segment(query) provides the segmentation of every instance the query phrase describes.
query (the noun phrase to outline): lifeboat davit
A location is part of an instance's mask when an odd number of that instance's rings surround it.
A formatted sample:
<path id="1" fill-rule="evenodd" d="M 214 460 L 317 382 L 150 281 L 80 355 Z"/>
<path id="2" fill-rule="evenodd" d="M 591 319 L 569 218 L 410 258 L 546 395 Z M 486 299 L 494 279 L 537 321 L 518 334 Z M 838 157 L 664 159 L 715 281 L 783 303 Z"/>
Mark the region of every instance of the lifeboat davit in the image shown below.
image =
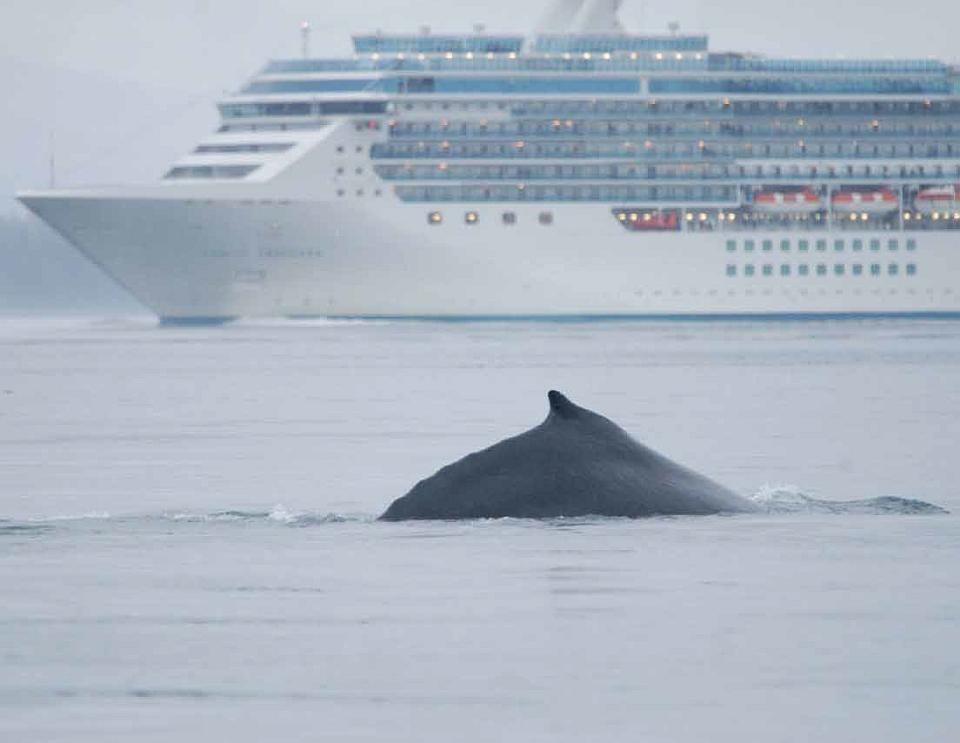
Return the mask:
<path id="1" fill-rule="evenodd" d="M 809 214 L 814 213 L 822 209 L 822 199 L 816 192 L 808 188 L 788 191 L 772 189 L 764 189 L 755 193 L 753 199 L 754 211 L 768 213 L 778 213 Z"/>
<path id="2" fill-rule="evenodd" d="M 933 187 L 920 190 L 915 199 L 914 204 L 917 211 L 925 215 L 941 212 L 960 212 L 960 184 L 954 185 Z"/>
<path id="3" fill-rule="evenodd" d="M 832 198 L 832 206 L 835 211 L 841 213 L 853 213 L 884 214 L 899 209 L 899 198 L 893 190 L 886 188 L 870 190 L 848 190 L 836 192 Z"/>

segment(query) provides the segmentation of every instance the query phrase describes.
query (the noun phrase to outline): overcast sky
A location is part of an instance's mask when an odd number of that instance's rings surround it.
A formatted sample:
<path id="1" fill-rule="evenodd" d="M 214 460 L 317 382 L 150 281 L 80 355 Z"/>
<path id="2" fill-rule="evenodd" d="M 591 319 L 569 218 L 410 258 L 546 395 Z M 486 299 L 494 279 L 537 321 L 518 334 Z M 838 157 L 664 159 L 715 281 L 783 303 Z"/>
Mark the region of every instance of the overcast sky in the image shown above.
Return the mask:
<path id="1" fill-rule="evenodd" d="M 305 19 L 313 22 L 315 56 L 333 56 L 349 52 L 349 33 L 366 30 L 413 31 L 423 23 L 438 31 L 468 31 L 478 21 L 497 31 L 525 31 L 532 27 L 544 3 L 507 0 L 457 2 L 378 0 L 331 1 L 299 0 L 0 0 L 0 77 L 6 84 L 7 99 L 0 125 L 0 213 L 13 210 L 13 190 L 48 185 L 50 152 L 55 152 L 59 185 L 152 180 L 216 124 L 215 98 L 223 92 L 237 87 L 269 58 L 299 55 L 298 24 Z M 714 49 L 762 52 L 770 56 L 941 58 L 951 62 L 960 59 L 956 28 L 960 28 L 960 6 L 953 3 L 888 1 L 844 3 L 830 0 L 779 3 L 691 0 L 626 0 L 622 17 L 628 28 L 659 32 L 676 19 L 684 30 L 710 32 Z"/>

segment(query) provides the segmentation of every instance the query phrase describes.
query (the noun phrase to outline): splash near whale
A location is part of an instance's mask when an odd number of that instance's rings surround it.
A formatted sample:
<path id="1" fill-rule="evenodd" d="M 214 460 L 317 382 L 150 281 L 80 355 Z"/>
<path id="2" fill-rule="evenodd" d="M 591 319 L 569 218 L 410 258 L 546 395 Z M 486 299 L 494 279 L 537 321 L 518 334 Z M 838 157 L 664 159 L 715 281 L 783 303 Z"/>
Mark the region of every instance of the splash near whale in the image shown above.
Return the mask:
<path id="1" fill-rule="evenodd" d="M 707 515 L 728 512 L 757 512 L 759 506 L 711 480 L 647 448 L 606 417 L 576 405 L 558 391 L 548 393 L 550 411 L 545 421 L 531 430 L 470 455 L 436 472 L 393 503 L 380 518 L 386 521 L 423 520 L 451 520 L 511 517 L 537 519 L 590 516 L 641 518 L 664 515 Z"/>

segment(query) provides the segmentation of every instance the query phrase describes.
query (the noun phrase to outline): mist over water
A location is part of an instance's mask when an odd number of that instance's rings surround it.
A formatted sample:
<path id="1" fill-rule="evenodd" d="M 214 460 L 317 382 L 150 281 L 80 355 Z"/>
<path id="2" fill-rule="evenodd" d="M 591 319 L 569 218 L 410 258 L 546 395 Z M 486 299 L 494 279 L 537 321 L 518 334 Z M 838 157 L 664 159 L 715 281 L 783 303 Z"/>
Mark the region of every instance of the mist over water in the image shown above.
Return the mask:
<path id="1" fill-rule="evenodd" d="M 157 328 L 150 318 L 0 319 L 0 637 L 0 739 L 22 741 L 385 740 L 944 741 L 958 729 L 960 579 L 956 570 L 960 506 L 955 448 L 960 432 L 960 323 L 919 321 L 752 323 L 467 323 L 247 322 L 216 329 Z M 645 443 L 765 505 L 763 513 L 723 517 L 387 524 L 374 520 L 390 501 L 449 461 L 537 424 L 546 414 L 550 387 L 610 417 Z"/>

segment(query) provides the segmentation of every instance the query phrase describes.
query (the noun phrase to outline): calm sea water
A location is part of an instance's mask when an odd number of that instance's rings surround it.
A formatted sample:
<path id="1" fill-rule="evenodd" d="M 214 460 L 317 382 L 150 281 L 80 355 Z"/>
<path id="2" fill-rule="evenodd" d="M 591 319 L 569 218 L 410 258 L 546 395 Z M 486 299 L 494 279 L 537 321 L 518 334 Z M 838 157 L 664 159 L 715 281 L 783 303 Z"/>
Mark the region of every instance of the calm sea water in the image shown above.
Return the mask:
<path id="1" fill-rule="evenodd" d="M 960 322 L 471 324 L 255 323 L 212 329 L 163 329 L 139 319 L 0 319 L 0 741 L 584 741 L 943 741 L 956 739 L 960 717 Z M 372 520 L 389 502 L 443 464 L 543 420 L 551 387 L 611 417 L 650 446 L 772 506 L 768 514 L 734 517 L 383 525 Z M 938 503 L 952 515 L 911 515 L 875 506 L 834 513 L 804 502 L 803 495 L 831 501 L 900 497 Z"/>

